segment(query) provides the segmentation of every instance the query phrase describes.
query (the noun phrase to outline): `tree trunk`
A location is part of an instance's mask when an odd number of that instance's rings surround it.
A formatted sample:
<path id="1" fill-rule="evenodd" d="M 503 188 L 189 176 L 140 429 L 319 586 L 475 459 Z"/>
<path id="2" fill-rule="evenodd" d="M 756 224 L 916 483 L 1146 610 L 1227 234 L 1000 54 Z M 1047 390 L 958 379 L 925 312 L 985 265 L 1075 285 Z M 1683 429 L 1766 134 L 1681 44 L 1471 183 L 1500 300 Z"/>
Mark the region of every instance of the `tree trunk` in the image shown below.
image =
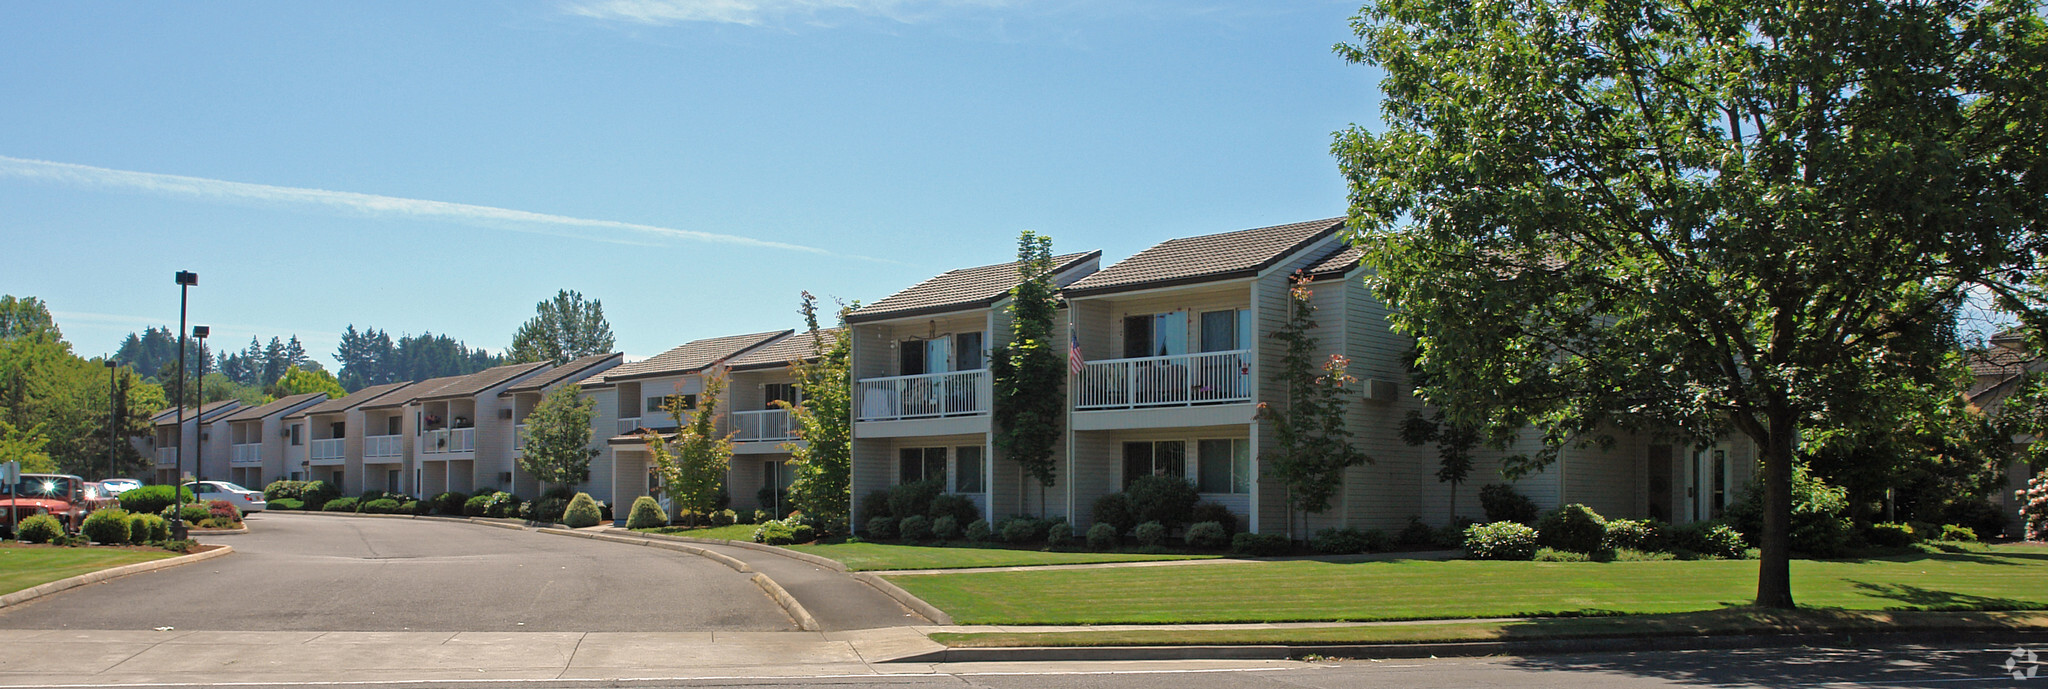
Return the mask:
<path id="1" fill-rule="evenodd" d="M 1797 432 L 1793 413 L 1778 405 L 1769 412 L 1769 425 L 1761 467 L 1764 473 L 1763 527 L 1759 540 L 1761 554 L 1757 593 L 1755 605 L 1765 608 L 1791 609 L 1796 607 L 1792 594 L 1789 570 L 1790 550 L 1789 538 L 1790 530 L 1793 441 Z"/>

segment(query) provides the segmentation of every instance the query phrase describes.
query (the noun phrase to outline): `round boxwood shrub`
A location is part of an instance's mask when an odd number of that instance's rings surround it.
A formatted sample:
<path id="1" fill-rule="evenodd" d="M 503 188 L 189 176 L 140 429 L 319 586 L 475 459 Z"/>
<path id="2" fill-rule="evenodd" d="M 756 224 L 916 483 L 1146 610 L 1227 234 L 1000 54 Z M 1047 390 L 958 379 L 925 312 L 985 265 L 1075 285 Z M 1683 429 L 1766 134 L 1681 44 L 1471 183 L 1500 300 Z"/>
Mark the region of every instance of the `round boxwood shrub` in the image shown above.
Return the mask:
<path id="1" fill-rule="evenodd" d="M 1231 550 L 1235 554 L 1258 557 L 1267 557 L 1288 555 L 1292 550 L 1292 542 L 1283 534 L 1265 534 L 1241 532 L 1232 537 Z"/>
<path id="2" fill-rule="evenodd" d="M 1673 528 L 1671 540 L 1674 549 L 1696 556 L 1729 559 L 1743 559 L 1746 555 L 1746 543 L 1741 533 L 1728 525 L 1709 522 L 1695 522 Z"/>
<path id="3" fill-rule="evenodd" d="M 465 514 L 465 507 L 469 498 L 466 494 L 458 492 L 444 492 L 435 496 L 432 502 L 437 513 L 444 515 L 460 516 Z"/>
<path id="4" fill-rule="evenodd" d="M 1540 509 L 1532 500 L 1518 492 L 1512 486 L 1505 484 L 1489 484 L 1480 488 L 1479 495 L 1482 509 L 1488 522 L 1510 521 L 1530 525 L 1535 523 Z"/>
<path id="5" fill-rule="evenodd" d="M 899 520 L 897 526 L 898 535 L 905 542 L 921 542 L 930 540 L 932 533 L 931 520 L 923 515 L 910 515 Z"/>
<path id="6" fill-rule="evenodd" d="M 1353 527 L 1328 528 L 1317 531 L 1309 540 L 1310 548 L 1322 553 L 1333 554 L 1355 554 L 1368 552 L 1376 548 L 1366 533 Z"/>
<path id="7" fill-rule="evenodd" d="M 1108 551 L 1113 550 L 1118 546 L 1119 532 L 1115 526 L 1107 523 L 1094 523 L 1086 532 L 1087 545 L 1091 550 L 1100 551 Z"/>
<path id="8" fill-rule="evenodd" d="M 194 494 L 188 489 L 182 489 L 174 493 L 171 485 L 153 485 L 136 488 L 123 492 L 118 496 L 122 509 L 130 513 L 140 513 L 157 514 L 174 504 L 178 493 L 182 493 L 184 503 L 195 502 Z"/>
<path id="9" fill-rule="evenodd" d="M 495 518 L 511 518 L 519 516 L 522 504 L 522 500 L 516 495 L 506 492 L 495 492 L 486 497 L 485 516 Z"/>
<path id="10" fill-rule="evenodd" d="M 529 517 L 534 521 L 546 523 L 561 523 L 565 511 L 572 496 L 545 495 L 533 501 Z"/>
<path id="11" fill-rule="evenodd" d="M 433 500 L 429 499 L 427 500 L 406 500 L 400 504 L 400 508 L 401 512 L 411 514 L 417 516 L 422 516 L 431 514 L 435 504 Z"/>
<path id="12" fill-rule="evenodd" d="M 373 490 L 367 490 L 357 497 L 359 505 L 381 499 L 390 496 L 386 491 L 371 489 Z"/>
<path id="13" fill-rule="evenodd" d="M 1490 560 L 1529 560 L 1537 553 L 1539 534 L 1538 530 L 1515 521 L 1498 521 L 1490 523 L 1474 525 L 1467 528 L 1464 546 L 1469 556 L 1475 559 Z"/>
<path id="14" fill-rule="evenodd" d="M 129 532 L 128 539 L 129 543 L 141 544 L 156 540 L 153 536 L 153 532 L 148 520 L 154 515 L 138 514 L 130 514 L 126 521 L 126 526 Z"/>
<path id="15" fill-rule="evenodd" d="M 1173 476 L 1145 476 L 1131 482 L 1126 491 L 1138 522 L 1155 521 L 1170 531 L 1188 523 L 1199 495 L 1195 487 L 1185 479 Z"/>
<path id="16" fill-rule="evenodd" d="M 789 525 L 777 520 L 769 520 L 756 527 L 753 538 L 754 542 L 770 545 L 787 545 L 795 542 L 793 531 Z"/>
<path id="17" fill-rule="evenodd" d="M 1629 549 L 1644 552 L 1660 552 L 1668 550 L 1668 525 L 1660 521 L 1652 519 L 1613 519 L 1606 522 L 1603 544 L 1606 548 L 1614 550 Z"/>
<path id="18" fill-rule="evenodd" d="M 738 522 L 738 513 L 730 509 L 723 509 L 709 513 L 708 518 L 712 526 L 727 526 L 732 525 Z"/>
<path id="19" fill-rule="evenodd" d="M 296 499 L 301 497 L 307 482 L 303 481 L 283 480 L 276 480 L 266 485 L 263 491 L 266 502 L 273 502 L 280 499 L 291 498 Z"/>
<path id="20" fill-rule="evenodd" d="M 1538 545 L 1572 552 L 1591 553 L 1599 551 L 1606 533 L 1605 520 L 1592 509 L 1582 504 L 1565 505 L 1545 514 L 1537 521 Z"/>
<path id="21" fill-rule="evenodd" d="M 1070 522 L 1063 517 L 1044 521 L 1046 545 L 1050 548 L 1065 548 L 1070 547 L 1076 542 L 1074 530 Z"/>
<path id="22" fill-rule="evenodd" d="M 479 517 L 486 516 L 491 495 L 485 494 L 479 494 L 468 498 L 464 502 L 460 513 L 466 516 Z"/>
<path id="23" fill-rule="evenodd" d="M 1119 534 L 1126 534 L 1139 523 L 1128 496 L 1123 493 L 1111 493 L 1100 497 L 1095 501 L 1092 511 L 1092 521 L 1096 524 L 1108 524 Z"/>
<path id="24" fill-rule="evenodd" d="M 36 514 L 21 520 L 16 529 L 16 538 L 27 543 L 50 543 L 66 535 L 63 524 L 54 516 L 46 514 Z"/>
<path id="25" fill-rule="evenodd" d="M 401 509 L 401 504 L 398 500 L 387 497 L 381 497 L 367 502 L 358 501 L 358 512 L 370 514 L 398 514 Z"/>
<path id="26" fill-rule="evenodd" d="M 1202 502 L 1196 504 L 1190 514 L 1190 523 L 1215 522 L 1225 531 L 1226 537 L 1234 536 L 1238 529 L 1238 519 L 1236 514 L 1230 511 L 1228 507 L 1216 503 Z"/>
<path id="27" fill-rule="evenodd" d="M 1969 542 L 1974 542 L 1978 540 L 1976 532 L 1973 528 L 1954 524 L 1942 525 L 1940 540 L 1946 541 Z"/>
<path id="28" fill-rule="evenodd" d="M 1167 529 L 1163 524 L 1157 521 L 1148 521 L 1138 525 L 1133 531 L 1133 538 L 1140 546 L 1155 547 L 1163 544 L 1167 535 Z"/>
<path id="29" fill-rule="evenodd" d="M 963 534 L 966 539 L 972 542 L 985 543 L 992 541 L 994 536 L 989 523 L 982 519 L 976 519 L 967 525 Z"/>
<path id="30" fill-rule="evenodd" d="M 168 519 L 174 517 L 187 524 L 196 524 L 212 517 L 211 513 L 205 505 L 187 504 L 180 508 L 176 505 L 165 508 L 161 515 Z"/>
<path id="31" fill-rule="evenodd" d="M 357 498 L 335 498 L 324 503 L 320 511 L 331 512 L 357 512 Z"/>
<path id="32" fill-rule="evenodd" d="M 648 496 L 638 496 L 632 504 L 627 519 L 627 527 L 633 529 L 655 528 L 667 525 L 667 519 L 666 515 L 655 498 Z"/>
<path id="33" fill-rule="evenodd" d="M 128 512 L 118 508 L 107 508 L 90 513 L 81 524 L 81 533 L 94 542 L 110 545 L 120 545 L 130 542 L 130 530 L 128 526 Z"/>
<path id="34" fill-rule="evenodd" d="M 869 519 L 864 526 L 866 537 L 871 540 L 882 541 L 895 540 L 898 536 L 897 522 L 895 518 L 886 516 L 877 516 Z"/>
<path id="35" fill-rule="evenodd" d="M 1017 517 L 1005 521 L 1000 524 L 999 531 L 1002 541 L 1009 544 L 1024 545 L 1036 543 L 1042 540 L 1045 532 L 1042 524 L 1035 519 L 1024 517 Z"/>
<path id="36" fill-rule="evenodd" d="M 979 517 L 981 512 L 967 496 L 955 494 L 941 494 L 932 498 L 929 510 L 927 514 L 933 520 L 945 516 L 952 516 L 956 523 L 967 523 Z"/>
<path id="37" fill-rule="evenodd" d="M 1915 531 L 1911 526 L 1901 523 L 1877 523 L 1872 525 L 1866 530 L 1865 539 L 1873 546 L 1897 548 L 1909 546 L 1917 540 Z"/>
<path id="38" fill-rule="evenodd" d="M 932 536 L 936 539 L 942 541 L 952 541 L 960 539 L 962 535 L 962 528 L 954 515 L 944 515 L 933 519 L 931 525 Z"/>
<path id="39" fill-rule="evenodd" d="M 943 480 L 928 479 L 899 485 L 890 489 L 887 500 L 891 515 L 899 519 L 915 515 L 928 515 L 931 511 L 933 502 L 944 490 Z"/>
<path id="40" fill-rule="evenodd" d="M 564 512 L 562 523 L 572 528 L 584 528 L 598 525 L 601 521 L 602 516 L 596 501 L 588 493 L 579 492 L 571 500 Z"/>
<path id="41" fill-rule="evenodd" d="M 799 544 L 813 542 L 817 537 L 817 531 L 815 526 L 798 516 L 793 515 L 781 521 L 790 527 L 793 543 Z"/>
<path id="42" fill-rule="evenodd" d="M 1228 547 L 1232 535 L 1217 521 L 1202 521 L 1190 525 L 1186 531 L 1185 538 L 1188 546 L 1192 548 L 1213 550 Z"/>

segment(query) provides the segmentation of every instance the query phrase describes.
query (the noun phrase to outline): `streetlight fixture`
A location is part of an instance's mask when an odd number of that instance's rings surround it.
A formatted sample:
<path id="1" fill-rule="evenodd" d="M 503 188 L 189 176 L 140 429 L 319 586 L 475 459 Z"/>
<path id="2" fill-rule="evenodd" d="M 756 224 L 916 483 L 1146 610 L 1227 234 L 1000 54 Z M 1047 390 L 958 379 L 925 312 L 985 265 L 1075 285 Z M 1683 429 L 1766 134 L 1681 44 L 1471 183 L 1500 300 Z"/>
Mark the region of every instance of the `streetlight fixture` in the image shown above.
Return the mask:
<path id="1" fill-rule="evenodd" d="M 198 285 L 198 274 L 188 271 L 176 271 L 175 280 L 180 287 L 180 305 L 177 396 L 174 405 L 177 411 L 178 440 L 174 450 L 176 465 L 174 472 L 182 472 L 182 451 L 185 441 L 184 411 L 187 398 L 185 355 L 187 344 L 185 337 L 186 327 L 187 295 L 189 288 Z M 174 497 L 179 509 L 172 514 L 171 529 L 175 539 L 184 540 L 187 536 L 187 530 L 181 518 L 182 506 L 182 476 L 174 476 L 172 481 Z"/>
<path id="2" fill-rule="evenodd" d="M 107 471 L 102 475 L 102 479 L 110 478 L 115 471 L 116 453 L 116 445 L 118 441 L 118 408 L 116 378 L 118 367 L 117 362 L 110 356 L 103 362 L 109 373 L 109 447 Z"/>
<path id="3" fill-rule="evenodd" d="M 194 379 L 198 385 L 198 395 L 195 399 L 196 410 L 204 410 L 204 399 L 203 378 L 208 358 L 205 353 L 204 342 L 210 334 L 210 327 L 203 325 L 194 325 L 192 329 L 192 336 L 200 341 L 194 352 L 198 354 L 198 366 Z M 203 443 L 206 439 L 204 431 L 200 430 L 197 434 L 201 444 L 195 444 L 194 483 L 195 504 L 199 487 L 197 482 L 203 479 L 203 462 L 204 458 Z M 177 493 L 182 500 L 182 487 L 183 481 L 181 464 L 179 482 L 181 491 Z M 203 417 L 194 427 L 203 426 Z"/>

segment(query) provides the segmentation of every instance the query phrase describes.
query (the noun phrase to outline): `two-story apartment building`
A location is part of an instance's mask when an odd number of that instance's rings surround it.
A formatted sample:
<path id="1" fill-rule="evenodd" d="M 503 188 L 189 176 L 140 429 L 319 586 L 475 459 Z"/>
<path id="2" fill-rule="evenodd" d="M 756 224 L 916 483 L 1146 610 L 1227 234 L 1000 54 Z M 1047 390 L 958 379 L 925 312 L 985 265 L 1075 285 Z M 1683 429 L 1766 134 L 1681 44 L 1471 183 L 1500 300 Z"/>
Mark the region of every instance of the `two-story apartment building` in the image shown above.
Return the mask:
<path id="1" fill-rule="evenodd" d="M 207 476 L 220 477 L 226 475 L 230 451 L 224 418 L 242 406 L 238 400 L 225 400 L 183 410 L 183 426 L 179 424 L 179 411 L 175 406 L 152 417 L 153 429 L 145 456 L 154 456 L 153 483 L 170 484 L 185 476 Z"/>
<path id="2" fill-rule="evenodd" d="M 768 332 L 703 339 L 689 342 L 649 359 L 619 365 L 584 381 L 582 393 L 596 400 L 594 445 L 600 454 L 592 462 L 592 478 L 587 490 L 594 498 L 625 507 L 639 496 L 656 494 L 659 483 L 646 447 L 646 434 L 672 435 L 677 425 L 666 410 L 671 401 L 693 410 L 704 389 L 705 376 L 737 356 L 792 334 L 791 330 Z M 721 404 L 731 410 L 731 392 Z M 614 515 L 623 520 L 626 511 L 620 508 Z"/>
<path id="3" fill-rule="evenodd" d="M 386 483 L 405 486 L 386 490 L 429 496 L 450 490 L 467 493 L 479 487 L 490 487 L 530 496 L 538 493 L 532 479 L 517 470 L 513 447 L 514 437 L 513 399 L 499 396 L 505 389 L 552 368 L 547 362 L 504 365 L 457 378 L 438 388 L 416 394 L 403 412 L 413 431 L 413 476 L 405 476 L 404 467 L 382 467 Z"/>
<path id="4" fill-rule="evenodd" d="M 367 444 L 370 427 L 363 406 L 410 385 L 402 382 L 369 386 L 343 397 L 323 401 L 286 416 L 287 423 L 302 423 L 307 440 L 304 445 L 292 446 L 287 454 L 285 477 L 292 480 L 322 480 L 338 487 L 347 485 L 345 479 L 352 473 L 347 469 L 351 457 L 361 458 Z"/>
<path id="5" fill-rule="evenodd" d="M 344 495 L 355 495 L 372 489 L 411 494 L 416 483 L 407 483 L 412 476 L 425 418 L 411 412 L 411 405 L 422 397 L 454 384 L 466 376 L 459 375 L 434 378 L 403 385 L 360 406 L 362 443 L 347 449 L 339 475 L 343 478 L 338 483 Z M 438 419 L 441 428 L 447 428 L 447 419 Z"/>
<path id="6" fill-rule="evenodd" d="M 524 448 L 524 432 L 527 418 L 547 395 L 565 386 L 579 384 L 623 363 L 624 355 L 620 353 L 608 353 L 577 358 L 506 387 L 498 393 L 501 403 L 497 414 L 511 421 L 509 457 L 513 458 L 509 468 L 486 466 L 478 471 L 512 472 L 513 492 L 524 495 L 537 495 L 540 489 L 533 478 L 518 466 L 517 460 Z M 452 487 L 433 491 L 434 481 L 430 471 L 422 494 L 430 496 Z M 595 430 L 604 426 L 593 412 L 593 440 L 599 437 Z M 448 485 L 455 483 L 452 476 Z"/>
<path id="7" fill-rule="evenodd" d="M 225 417 L 231 446 L 231 455 L 226 480 L 243 486 L 260 489 L 269 481 L 285 478 L 296 467 L 288 467 L 292 448 L 303 447 L 308 440 L 303 419 L 286 419 L 291 415 L 327 400 L 327 393 L 306 393 L 285 397 L 263 405 L 241 409 Z"/>
<path id="8" fill-rule="evenodd" d="M 847 314 L 853 374 L 853 497 L 856 514 L 871 493 L 902 483 L 931 479 L 944 481 L 948 492 L 969 496 L 989 519 L 1037 509 L 1039 489 L 1033 481 L 1030 505 L 1024 505 L 1024 478 L 1015 463 L 995 462 L 991 419 L 992 383 L 988 367 L 989 351 L 1007 343 L 1010 325 L 1005 310 L 1010 291 L 1021 280 L 1017 262 L 950 271 Z M 1065 286 L 1097 270 L 1099 250 L 1054 257 L 1055 284 Z M 1069 512 L 1070 501 L 1047 499 L 1048 511 L 1057 515 Z"/>
<path id="9" fill-rule="evenodd" d="M 838 329 L 804 332 L 783 337 L 731 358 L 725 366 L 730 375 L 726 429 L 731 435 L 734 454 L 726 482 L 736 510 L 759 509 L 781 518 L 789 511 L 786 492 L 794 477 L 789 464 L 792 447 L 801 445 L 792 422 L 791 407 L 802 402 L 803 397 L 792 369 L 794 363 L 816 361 L 818 353 L 842 332 Z"/>

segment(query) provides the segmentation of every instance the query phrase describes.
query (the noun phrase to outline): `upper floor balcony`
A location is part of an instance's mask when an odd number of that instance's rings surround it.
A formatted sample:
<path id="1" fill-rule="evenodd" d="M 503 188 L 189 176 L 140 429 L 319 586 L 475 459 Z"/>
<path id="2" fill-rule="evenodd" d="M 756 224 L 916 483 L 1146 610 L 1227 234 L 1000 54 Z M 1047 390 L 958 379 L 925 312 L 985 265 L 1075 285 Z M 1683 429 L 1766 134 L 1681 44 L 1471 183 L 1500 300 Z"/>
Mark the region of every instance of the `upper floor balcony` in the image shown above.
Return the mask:
<path id="1" fill-rule="evenodd" d="M 989 413 L 992 396 L 991 377 L 987 369 L 864 379 L 856 383 L 856 421 L 865 422 L 980 415 Z"/>
<path id="2" fill-rule="evenodd" d="M 363 454 L 364 458 L 387 458 L 403 456 L 403 443 L 404 437 L 400 435 L 381 435 L 364 437 Z"/>
<path id="3" fill-rule="evenodd" d="M 522 450 L 525 445 L 525 433 L 527 425 L 523 423 L 519 423 L 514 425 L 514 432 L 512 442 L 514 450 Z"/>
<path id="4" fill-rule="evenodd" d="M 1087 362 L 1080 375 L 1075 408 L 1082 411 L 1168 407 L 1249 402 L 1254 394 L 1251 372 L 1253 353 L 1249 350 L 1225 351 L 1119 359 Z"/>
<path id="5" fill-rule="evenodd" d="M 177 447 L 159 447 L 156 451 L 156 465 L 166 467 L 178 465 Z"/>
<path id="6" fill-rule="evenodd" d="M 787 441 L 796 439 L 789 409 L 772 409 L 768 410 L 733 412 L 730 417 L 733 433 L 732 440 L 736 442 L 754 442 Z"/>
<path id="7" fill-rule="evenodd" d="M 310 450 L 310 459 L 315 462 L 321 462 L 325 461 L 338 462 L 344 458 L 344 439 L 340 438 L 316 439 L 311 441 Z"/>
<path id="8" fill-rule="evenodd" d="M 419 454 L 431 454 L 469 452 L 473 451 L 475 446 L 475 427 L 465 428 L 444 429 L 428 431 L 419 437 Z"/>
<path id="9" fill-rule="evenodd" d="M 243 465 L 260 464 L 262 460 L 261 451 L 262 447 L 261 443 L 247 443 L 232 445 L 231 465 Z"/>

